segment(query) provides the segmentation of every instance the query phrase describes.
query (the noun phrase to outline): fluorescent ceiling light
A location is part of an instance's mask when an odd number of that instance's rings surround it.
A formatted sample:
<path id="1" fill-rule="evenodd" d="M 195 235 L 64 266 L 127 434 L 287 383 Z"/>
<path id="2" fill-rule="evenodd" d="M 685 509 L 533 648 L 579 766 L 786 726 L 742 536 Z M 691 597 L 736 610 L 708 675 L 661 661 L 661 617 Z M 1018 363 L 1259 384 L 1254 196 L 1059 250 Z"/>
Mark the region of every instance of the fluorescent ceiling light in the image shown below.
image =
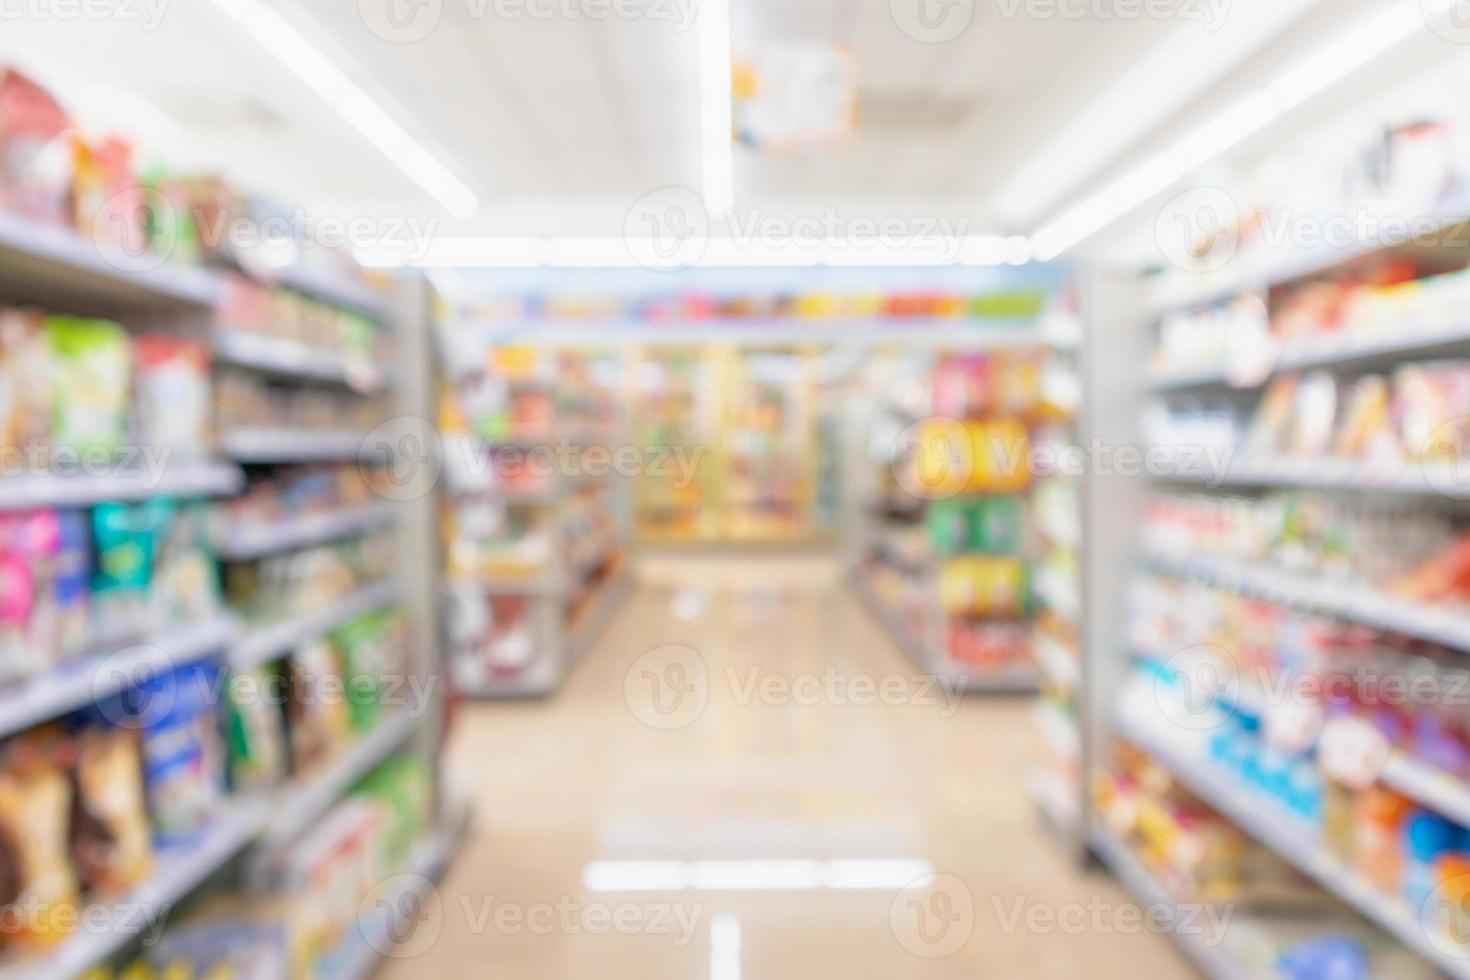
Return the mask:
<path id="1" fill-rule="evenodd" d="M 582 884 L 591 892 L 690 891 L 897 890 L 934 872 L 927 861 L 907 859 L 776 860 L 598 861 L 583 867 Z"/>
<path id="2" fill-rule="evenodd" d="M 325 56 L 273 9 L 256 0 L 214 0 L 216 5 L 239 22 L 249 34 L 328 103 L 404 173 L 456 217 L 465 219 L 475 214 L 480 204 L 474 192 Z"/>
<path id="3" fill-rule="evenodd" d="M 702 184 L 705 206 L 712 217 L 723 217 L 733 209 L 733 116 L 731 23 L 728 0 L 701 0 L 698 12 L 698 28 L 702 143 Z"/>
<path id="4" fill-rule="evenodd" d="M 1263 90 L 1246 97 L 1209 122 L 1076 205 L 1037 231 L 1032 239 L 1037 259 L 1049 260 L 1086 239 L 1213 158 L 1220 155 L 1425 26 L 1424 14 L 1418 3 L 1397 3 L 1373 16 L 1276 79 Z"/>
<path id="5" fill-rule="evenodd" d="M 829 267 L 972 266 L 1023 265 L 1032 258 L 1030 240 L 1020 236 L 972 235 L 962 239 L 895 248 L 867 245 L 806 247 L 740 243 L 730 238 L 711 238 L 696 267 L 712 268 L 825 266 Z M 440 237 L 429 242 L 415 258 L 404 249 L 387 248 L 357 251 L 358 261 L 377 268 L 411 266 L 423 268 L 640 268 L 627 241 L 621 238 L 561 237 L 542 238 Z"/>

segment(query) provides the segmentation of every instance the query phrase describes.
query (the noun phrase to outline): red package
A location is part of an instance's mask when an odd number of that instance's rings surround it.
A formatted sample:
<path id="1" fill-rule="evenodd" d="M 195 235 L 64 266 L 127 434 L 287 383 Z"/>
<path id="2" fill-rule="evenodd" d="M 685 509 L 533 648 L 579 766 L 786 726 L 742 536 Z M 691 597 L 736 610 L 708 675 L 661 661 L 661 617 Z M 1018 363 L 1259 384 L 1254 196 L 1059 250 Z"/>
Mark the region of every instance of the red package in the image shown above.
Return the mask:
<path id="1" fill-rule="evenodd" d="M 0 208 L 58 224 L 68 224 L 73 169 L 72 148 L 68 134 L 71 123 L 61 106 L 45 89 L 12 68 L 0 72 Z"/>

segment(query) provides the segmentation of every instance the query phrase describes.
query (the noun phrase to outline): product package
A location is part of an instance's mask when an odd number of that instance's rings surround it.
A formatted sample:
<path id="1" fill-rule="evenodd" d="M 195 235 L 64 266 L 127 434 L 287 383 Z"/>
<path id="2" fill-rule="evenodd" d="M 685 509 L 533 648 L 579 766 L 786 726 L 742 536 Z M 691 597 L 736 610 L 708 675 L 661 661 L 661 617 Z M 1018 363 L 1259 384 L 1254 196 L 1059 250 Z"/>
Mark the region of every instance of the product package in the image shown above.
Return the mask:
<path id="1" fill-rule="evenodd" d="M 195 458 L 207 455 L 211 447 L 210 426 L 211 399 L 210 376 L 210 349 L 203 342 L 150 332 L 135 340 L 136 374 L 135 378 L 138 437 L 143 445 L 166 450 L 171 458 Z"/>
<path id="2" fill-rule="evenodd" d="M 236 792 L 250 793 L 276 786 L 286 777 L 287 765 L 283 710 L 284 706 L 273 693 L 281 689 L 278 665 L 265 665 L 233 673 L 230 690 L 241 695 L 230 698 L 227 735 L 230 781 Z"/>
<path id="3" fill-rule="evenodd" d="M 72 149 L 69 137 L 70 121 L 59 103 L 40 85 L 14 69 L 0 69 L 0 208 L 50 223 L 65 224 L 69 221 L 69 202 L 72 179 Z"/>
<path id="4" fill-rule="evenodd" d="M 147 876 L 151 863 L 150 831 L 144 796 L 140 749 L 136 731 L 112 727 L 105 720 L 93 720 L 76 735 L 75 792 L 71 826 L 71 853 L 84 893 L 93 896 L 117 895 L 138 884 Z"/>
<path id="5" fill-rule="evenodd" d="M 50 349 L 43 330 L 44 318 L 38 311 L 0 307 L 0 449 L 14 449 L 21 452 L 20 460 L 48 445 L 52 422 L 53 393 L 50 370 Z"/>
<path id="6" fill-rule="evenodd" d="M 78 906 L 80 892 L 69 854 L 67 833 L 72 805 L 72 788 L 59 758 L 63 755 L 62 735 L 50 726 L 11 741 L 0 760 L 0 869 L 0 900 L 0 917 L 0 945 L 35 948 L 53 945 L 65 938 Z"/>
<path id="7" fill-rule="evenodd" d="M 53 316 L 45 318 L 45 331 L 49 348 L 53 394 L 52 443 L 78 453 L 114 455 L 126 443 L 130 432 L 128 412 L 131 390 L 132 344 L 123 328 L 109 321 Z"/>
<path id="8" fill-rule="evenodd" d="M 293 773 L 306 773 L 338 754 L 348 744 L 352 729 L 349 709 L 337 692 L 341 691 L 343 674 L 338 654 L 329 640 L 319 639 L 300 647 L 288 661 L 290 669 L 290 698 L 287 708 L 288 733 Z"/>
<path id="9" fill-rule="evenodd" d="M 142 726 L 145 780 L 155 844 L 160 847 L 186 845 L 205 827 L 223 799 L 225 787 L 225 756 L 214 706 L 221 682 L 219 666 L 208 661 L 184 666 L 138 686 L 130 697 L 135 699 L 133 712 Z"/>

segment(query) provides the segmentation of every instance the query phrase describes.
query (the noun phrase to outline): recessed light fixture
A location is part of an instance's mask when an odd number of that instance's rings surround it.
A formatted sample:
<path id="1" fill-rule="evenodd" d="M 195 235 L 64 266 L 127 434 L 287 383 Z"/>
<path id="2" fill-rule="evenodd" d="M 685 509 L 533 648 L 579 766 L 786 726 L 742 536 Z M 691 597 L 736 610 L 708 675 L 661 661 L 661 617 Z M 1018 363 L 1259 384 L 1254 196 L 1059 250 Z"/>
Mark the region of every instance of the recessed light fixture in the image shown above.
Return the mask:
<path id="1" fill-rule="evenodd" d="M 1434 0 L 1423 9 L 1419 3 L 1398 3 L 1368 18 L 1270 83 L 1262 90 L 1246 97 L 1179 141 L 1075 205 L 1037 231 L 1031 239 L 1037 259 L 1050 260 L 1088 238 L 1210 160 L 1223 153 L 1424 27 L 1427 17 L 1435 14 L 1435 4 L 1446 5 L 1446 0 Z"/>
<path id="2" fill-rule="evenodd" d="M 812 248 L 741 243 L 729 238 L 711 238 L 696 266 L 704 268 L 781 267 L 820 266 L 837 268 L 914 266 L 919 267 L 1023 265 L 1032 259 L 1030 240 L 1020 236 L 972 235 L 905 247 L 829 244 Z M 621 238 L 565 237 L 537 238 L 511 237 L 438 237 L 428 243 L 422 254 L 412 257 L 402 248 L 359 249 L 355 254 L 358 261 L 369 267 L 394 268 L 410 265 L 423 268 L 628 268 L 640 266 L 626 240 Z"/>
<path id="3" fill-rule="evenodd" d="M 239 22 L 255 40 L 312 89 L 404 173 L 456 217 L 465 219 L 474 215 L 480 206 L 476 194 L 436 157 L 278 13 L 258 0 L 213 0 L 218 7 Z"/>

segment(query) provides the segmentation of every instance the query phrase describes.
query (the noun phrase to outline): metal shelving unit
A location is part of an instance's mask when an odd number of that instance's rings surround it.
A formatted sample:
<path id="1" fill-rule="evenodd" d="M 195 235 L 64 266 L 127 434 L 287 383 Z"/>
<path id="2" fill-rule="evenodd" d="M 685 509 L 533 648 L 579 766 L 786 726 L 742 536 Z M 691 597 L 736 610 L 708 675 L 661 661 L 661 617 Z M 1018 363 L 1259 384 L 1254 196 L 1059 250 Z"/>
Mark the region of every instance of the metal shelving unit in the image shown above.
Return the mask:
<path id="1" fill-rule="evenodd" d="M 423 732 L 439 708 L 431 703 L 415 716 L 391 718 L 327 771 L 264 799 L 236 797 L 225 802 L 194 841 L 157 851 L 149 877 L 129 894 L 86 909 L 89 927 L 68 937 L 42 958 L 0 957 L 0 978 L 7 980 L 71 980 L 128 952 L 171 908 L 248 855 L 258 858 L 327 808 L 376 763 Z M 211 270 L 113 253 L 69 229 L 40 224 L 0 210 L 0 301 L 34 304 L 56 312 L 116 317 L 125 324 L 163 326 L 192 335 L 212 336 L 214 308 L 222 294 L 220 277 Z M 0 688 L 0 739 L 122 693 L 140 680 L 187 663 L 217 657 L 235 667 L 283 655 L 295 645 L 349 617 L 400 599 L 397 583 L 379 583 L 309 617 L 247 633 L 233 615 L 222 614 L 200 622 L 162 627 L 152 634 L 54 664 L 41 673 Z M 228 497 L 245 486 L 240 463 L 359 458 L 362 435 L 245 430 L 227 434 L 223 444 L 232 461 L 163 458 L 150 469 L 151 460 L 114 460 L 102 471 L 7 477 L 0 486 L 0 510 L 58 507 L 81 508 L 107 502 L 135 502 L 161 496 L 180 498 Z M 385 510 L 373 510 L 245 531 L 225 541 L 225 550 L 238 559 L 334 539 L 390 519 Z M 369 313 L 411 337 L 430 310 L 414 283 L 393 301 L 356 286 L 314 279 L 290 285 Z M 317 380 L 357 384 L 355 367 L 329 372 L 322 363 L 286 357 L 278 347 L 267 357 L 260 346 L 226 340 L 226 359 L 257 360 L 260 368 Z M 442 872 L 458 839 L 435 837 L 433 865 Z M 414 669 L 437 673 L 436 646 L 425 646 Z M 437 760 L 438 736 L 430 736 L 421 747 Z"/>
<path id="2" fill-rule="evenodd" d="M 1239 261 L 1202 290 L 1172 294 L 1148 305 L 1137 283 L 1110 284 L 1102 304 L 1108 336 L 1133 352 L 1091 375 L 1112 416 L 1101 426 L 1109 445 L 1141 445 L 1142 399 L 1201 394 L 1241 401 L 1261 396 L 1270 377 L 1305 368 L 1347 372 L 1388 368 L 1402 360 L 1464 355 L 1470 348 L 1470 328 L 1462 315 L 1427 311 L 1411 322 L 1302 338 L 1282 345 L 1263 368 L 1239 377 L 1226 364 L 1140 376 L 1137 365 L 1153 363 L 1149 352 L 1133 345 L 1148 343 L 1147 328 L 1169 311 L 1220 304 L 1248 291 L 1274 298 L 1274 289 L 1327 273 L 1395 247 L 1369 243 L 1349 249 L 1317 249 L 1261 255 L 1243 269 Z M 1106 631 L 1094 631 L 1084 671 L 1097 720 L 1088 730 L 1089 754 L 1100 761 L 1116 738 L 1142 748 L 1200 800 L 1448 976 L 1470 977 L 1470 960 L 1447 954 L 1404 900 L 1376 888 L 1325 847 L 1319 829 L 1271 797 L 1246 785 L 1231 771 L 1188 749 L 1189 740 L 1149 712 L 1120 714 L 1118 700 L 1130 662 L 1126 628 L 1116 619 Z M 1088 525 L 1094 542 L 1092 561 L 1112 570 L 1138 566 L 1462 650 L 1470 650 L 1470 613 L 1463 609 L 1430 606 L 1354 583 L 1285 570 L 1220 555 L 1164 553 L 1123 537 L 1098 547 L 1098 537 L 1127 522 L 1123 508 L 1116 507 Z M 1153 472 L 1152 477 L 1116 483 L 1119 500 L 1129 500 L 1134 513 L 1149 484 L 1239 490 L 1287 488 L 1470 501 L 1470 482 L 1450 464 L 1375 466 L 1348 459 L 1228 458 L 1220 472 L 1196 463 Z M 1378 782 L 1456 821 L 1470 826 L 1470 785 L 1395 750 Z M 1089 825 L 1090 848 L 1136 894 L 1149 895 L 1135 860 L 1092 819 Z M 1436 213 L 1447 228 L 1470 220 L 1470 200 L 1446 201 Z M 1258 716 L 1267 708 L 1257 691 L 1242 682 L 1233 707 Z M 1110 600 L 1091 586 L 1085 596 L 1091 609 L 1124 609 L 1123 595 Z M 1206 976 L 1240 976 L 1226 963 L 1200 959 L 1185 949 Z M 1158 661 L 1168 655 L 1159 651 L 1135 651 Z"/>

